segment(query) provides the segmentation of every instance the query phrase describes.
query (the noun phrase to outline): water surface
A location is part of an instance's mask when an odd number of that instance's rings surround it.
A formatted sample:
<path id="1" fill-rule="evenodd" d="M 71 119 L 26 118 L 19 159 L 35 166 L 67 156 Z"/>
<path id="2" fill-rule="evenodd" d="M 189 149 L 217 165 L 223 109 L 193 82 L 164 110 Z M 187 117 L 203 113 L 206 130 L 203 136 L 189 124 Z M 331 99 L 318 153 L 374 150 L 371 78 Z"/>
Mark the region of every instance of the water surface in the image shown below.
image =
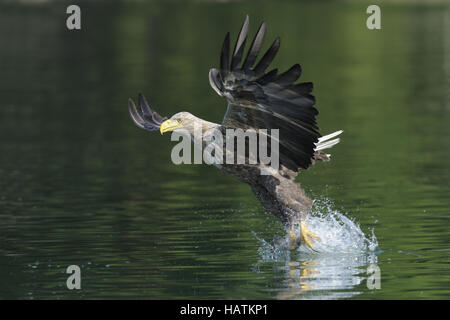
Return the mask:
<path id="1" fill-rule="evenodd" d="M 0 4 L 0 298 L 17 299 L 123 298 L 156 299 L 246 298 L 251 299 L 449 299 L 450 295 L 449 197 L 450 191 L 450 67 L 449 8 L 442 5 L 386 4 L 382 10 L 382 31 L 369 31 L 365 26 L 367 4 L 346 3 L 236 2 L 151 2 L 82 2 L 82 31 L 70 32 L 65 27 L 65 5 L 60 3 L 20 4 Z M 283 44 L 274 65 L 284 70 L 299 61 L 303 67 L 303 81 L 314 81 L 319 115 L 318 119 L 323 135 L 344 128 L 342 142 L 332 150 L 333 160 L 302 173 L 298 179 L 310 197 L 317 199 L 311 224 L 322 231 L 336 232 L 336 242 L 329 236 L 326 248 L 318 253 L 301 250 L 289 253 L 283 243 L 286 232 L 279 221 L 263 209 L 248 187 L 207 165 L 176 166 L 170 162 L 171 138 L 137 129 L 128 116 L 127 99 L 142 91 L 157 111 L 168 116 L 185 109 L 209 121 L 220 122 L 227 104 L 208 86 L 208 69 L 218 65 L 221 43 L 227 30 L 235 37 L 246 13 L 250 14 L 252 34 L 264 18 L 268 23 L 268 41 L 280 34 Z M 66 267 L 73 264 L 81 266 L 82 290 L 70 292 L 66 287 Z M 367 288 L 368 268 L 379 267 L 381 290 Z"/>

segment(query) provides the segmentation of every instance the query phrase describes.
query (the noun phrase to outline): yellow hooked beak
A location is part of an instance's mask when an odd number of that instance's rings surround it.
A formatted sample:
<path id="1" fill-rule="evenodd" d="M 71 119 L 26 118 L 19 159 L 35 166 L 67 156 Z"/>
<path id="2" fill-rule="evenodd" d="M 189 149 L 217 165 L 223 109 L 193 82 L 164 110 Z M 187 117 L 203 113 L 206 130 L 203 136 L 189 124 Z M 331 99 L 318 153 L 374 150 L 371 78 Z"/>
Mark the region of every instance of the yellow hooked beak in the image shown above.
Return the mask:
<path id="1" fill-rule="evenodd" d="M 162 134 L 169 131 L 172 131 L 178 128 L 181 128 L 182 126 L 180 121 L 170 119 L 165 121 L 160 125 L 160 133 Z"/>

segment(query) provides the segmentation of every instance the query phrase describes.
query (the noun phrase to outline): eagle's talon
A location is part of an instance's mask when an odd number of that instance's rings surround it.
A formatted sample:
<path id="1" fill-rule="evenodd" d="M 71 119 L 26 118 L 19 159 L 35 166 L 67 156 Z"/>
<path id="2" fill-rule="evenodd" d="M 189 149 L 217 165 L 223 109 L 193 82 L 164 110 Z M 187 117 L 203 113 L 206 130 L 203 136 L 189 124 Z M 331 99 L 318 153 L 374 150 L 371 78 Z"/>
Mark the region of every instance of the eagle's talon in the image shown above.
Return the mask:
<path id="1" fill-rule="evenodd" d="M 306 245 L 312 249 L 314 249 L 312 240 L 316 241 L 320 241 L 320 238 L 315 234 L 310 231 L 306 226 L 304 221 L 301 221 L 300 224 L 300 236 L 301 242 L 306 244 Z"/>

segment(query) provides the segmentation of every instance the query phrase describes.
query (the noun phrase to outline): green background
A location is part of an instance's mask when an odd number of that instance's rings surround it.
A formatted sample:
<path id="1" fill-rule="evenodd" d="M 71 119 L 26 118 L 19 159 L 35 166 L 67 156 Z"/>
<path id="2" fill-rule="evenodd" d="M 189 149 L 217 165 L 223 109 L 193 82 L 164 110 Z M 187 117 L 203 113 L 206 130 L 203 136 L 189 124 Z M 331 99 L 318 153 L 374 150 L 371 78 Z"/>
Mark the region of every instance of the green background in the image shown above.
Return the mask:
<path id="1" fill-rule="evenodd" d="M 449 199 L 450 189 L 450 8 L 442 3 L 327 1 L 232 1 L 78 2 L 82 12 L 82 31 L 68 31 L 65 25 L 67 3 L 47 1 L 1 2 L 0 8 L 0 299 L 137 298 L 141 299 L 226 298 L 268 299 L 315 298 L 394 299 L 448 299 L 450 295 Z M 268 23 L 265 49 L 278 34 L 283 42 L 273 65 L 283 70 L 298 62 L 303 67 L 302 81 L 313 81 L 322 134 L 344 129 L 341 143 L 332 150 L 333 160 L 302 173 L 298 179 L 311 197 L 329 203 L 329 207 L 354 219 L 368 236 L 373 228 L 379 247 L 375 257 L 381 272 L 381 290 L 369 290 L 366 285 L 368 260 L 338 255 L 305 255 L 299 252 L 270 258 L 264 253 L 268 242 L 286 234 L 280 222 L 263 209 L 248 187 L 208 165 L 175 165 L 170 162 L 171 138 L 137 129 L 127 112 L 127 99 L 142 91 L 160 114 L 169 116 L 183 109 L 210 121 L 221 122 L 227 103 L 208 86 L 208 69 L 218 66 L 220 49 L 225 33 L 230 30 L 234 40 L 247 13 L 252 36 L 263 19 Z M 82 290 L 67 290 L 65 268 L 73 264 L 81 266 Z M 366 29 L 367 5 L 380 4 L 382 13 L 382 30 Z"/>

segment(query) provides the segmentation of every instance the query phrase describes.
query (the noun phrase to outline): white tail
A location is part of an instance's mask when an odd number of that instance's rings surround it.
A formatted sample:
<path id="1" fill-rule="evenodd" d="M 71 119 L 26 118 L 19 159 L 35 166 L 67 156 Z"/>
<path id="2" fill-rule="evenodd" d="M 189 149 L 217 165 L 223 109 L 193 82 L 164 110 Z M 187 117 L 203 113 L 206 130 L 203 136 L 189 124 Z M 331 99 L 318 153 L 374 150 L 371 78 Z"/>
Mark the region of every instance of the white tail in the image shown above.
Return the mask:
<path id="1" fill-rule="evenodd" d="M 317 143 L 315 144 L 316 146 L 315 151 L 318 151 L 330 148 L 339 143 L 340 141 L 340 139 L 339 138 L 331 140 L 330 139 L 335 137 L 339 135 L 344 131 L 342 130 L 340 130 L 335 132 L 319 138 Z"/>

